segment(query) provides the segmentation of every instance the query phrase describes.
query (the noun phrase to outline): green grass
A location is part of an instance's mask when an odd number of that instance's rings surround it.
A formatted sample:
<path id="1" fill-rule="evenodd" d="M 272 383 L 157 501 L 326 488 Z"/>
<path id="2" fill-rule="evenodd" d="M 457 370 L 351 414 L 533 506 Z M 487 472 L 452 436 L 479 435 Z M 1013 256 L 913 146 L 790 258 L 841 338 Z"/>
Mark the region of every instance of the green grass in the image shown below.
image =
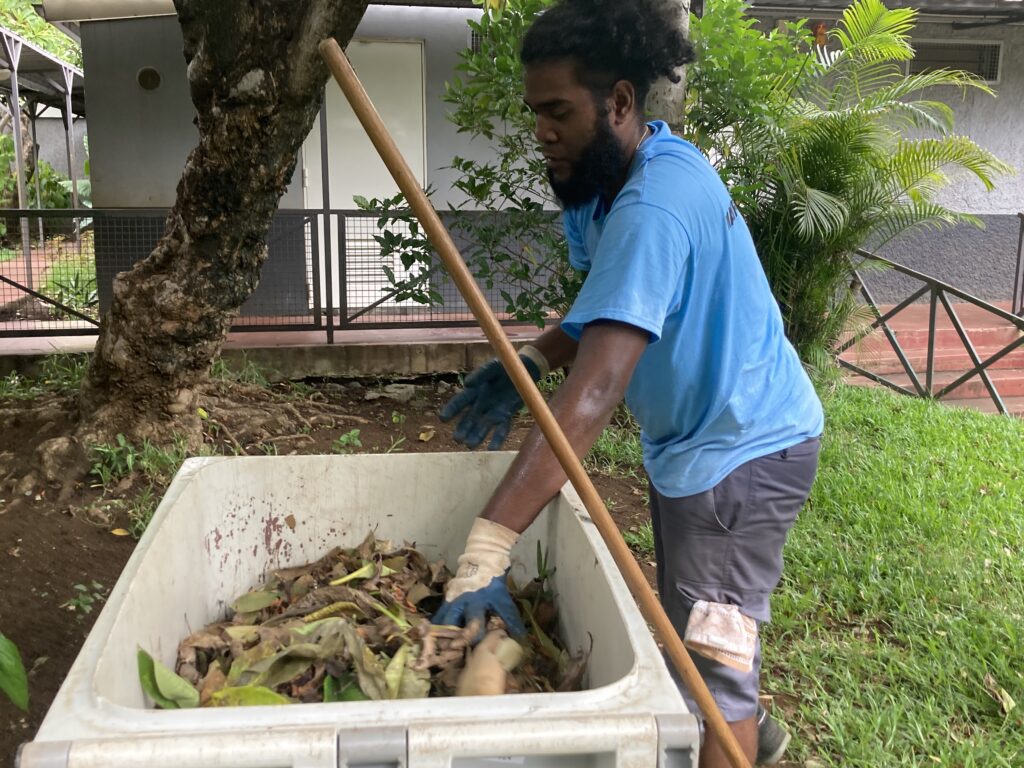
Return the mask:
<path id="1" fill-rule="evenodd" d="M 1024 449 L 1024 421 L 949 408 L 876 390 L 841 387 L 825 397 L 827 421 L 819 474 L 811 500 L 788 539 L 784 580 L 773 600 L 773 622 L 765 628 L 765 690 L 795 702 L 798 712 L 789 759 L 804 761 L 812 756 L 826 766 L 1024 766 Z M 1000 689 L 1021 704 L 1007 713 L 996 699 Z"/>
<path id="2" fill-rule="evenodd" d="M 42 358 L 38 375 L 32 376 L 24 376 L 15 371 L 0 379 L 0 400 L 24 400 L 33 399 L 47 393 L 57 393 L 68 394 L 78 390 L 88 367 L 89 356 L 85 354 L 75 354 L 59 353 Z"/>
<path id="3" fill-rule="evenodd" d="M 89 317 L 98 318 L 99 302 L 98 298 L 95 260 L 90 254 L 84 254 L 77 258 L 67 258 L 57 261 L 46 273 L 41 293 Z M 71 315 L 54 308 L 59 316 L 73 317 Z"/>
<path id="4" fill-rule="evenodd" d="M 8 248 L 0 248 L 0 263 L 16 259 L 21 256 L 21 251 Z"/>

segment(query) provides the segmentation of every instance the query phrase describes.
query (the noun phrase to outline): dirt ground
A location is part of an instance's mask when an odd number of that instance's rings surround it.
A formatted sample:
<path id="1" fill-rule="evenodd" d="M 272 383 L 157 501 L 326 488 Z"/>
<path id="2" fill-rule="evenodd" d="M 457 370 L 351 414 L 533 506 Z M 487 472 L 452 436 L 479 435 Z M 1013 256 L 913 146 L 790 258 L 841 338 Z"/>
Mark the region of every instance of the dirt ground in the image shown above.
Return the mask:
<path id="1" fill-rule="evenodd" d="M 87 478 L 61 503 L 53 489 L 27 494 L 4 483 L 0 491 L 0 628 L 19 648 L 29 676 L 30 710 L 26 715 L 4 699 L 0 699 L 0 766 L 12 765 L 18 745 L 32 738 L 135 544 L 135 539 L 110 533 L 129 522 L 111 508 L 111 501 L 131 502 L 141 491 L 140 484 L 126 481 L 107 491 L 95 486 L 96 478 Z M 450 396 L 453 377 L 408 381 L 415 388 L 397 392 L 384 389 L 388 383 L 376 380 L 311 382 L 309 391 L 280 390 L 283 396 L 276 409 L 285 416 L 259 434 L 247 434 L 243 407 L 221 417 L 225 429 L 209 440 L 215 449 L 230 453 L 235 442 L 249 453 L 263 455 L 273 443 L 279 453 L 332 453 L 336 438 L 358 428 L 361 447 L 352 447 L 353 452 L 433 452 L 466 450 L 450 439 L 452 425 L 442 425 L 436 414 L 441 404 Z M 70 432 L 69 414 L 55 407 L 40 417 L 16 416 L 0 430 L 0 481 L 26 473 L 37 445 L 45 439 Z M 640 525 L 646 517 L 645 489 L 617 478 L 594 476 L 595 485 L 621 528 Z M 505 447 L 517 448 L 530 426 L 529 418 L 521 416 Z M 276 410 L 273 401 L 260 404 L 262 411 Z M 651 578 L 651 563 L 641 563 Z M 429 441 L 419 438 L 434 431 Z"/>

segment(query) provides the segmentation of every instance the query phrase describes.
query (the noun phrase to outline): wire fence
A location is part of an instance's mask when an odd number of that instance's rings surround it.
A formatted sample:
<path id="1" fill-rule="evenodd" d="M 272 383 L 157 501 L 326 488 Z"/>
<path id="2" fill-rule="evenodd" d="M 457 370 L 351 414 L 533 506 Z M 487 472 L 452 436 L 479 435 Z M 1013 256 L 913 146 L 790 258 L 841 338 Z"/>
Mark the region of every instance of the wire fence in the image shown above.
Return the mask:
<path id="1" fill-rule="evenodd" d="M 471 313 L 445 273 L 435 265 L 406 267 L 398 256 L 385 254 L 378 240 L 381 212 L 365 211 L 280 210 L 276 213 L 267 237 L 268 254 L 258 287 L 243 305 L 231 328 L 235 331 L 322 331 L 331 343 L 334 331 L 365 328 L 474 325 Z M 167 209 L 85 209 L 81 210 L 8 210 L 0 212 L 0 337 L 96 334 L 101 314 L 112 304 L 114 277 L 149 255 L 164 233 Z M 410 282 L 443 298 L 443 303 L 424 304 L 394 286 Z M 509 320 L 500 284 L 483 291 L 500 319 Z M 388 228 L 401 234 L 404 223 L 394 220 Z"/>

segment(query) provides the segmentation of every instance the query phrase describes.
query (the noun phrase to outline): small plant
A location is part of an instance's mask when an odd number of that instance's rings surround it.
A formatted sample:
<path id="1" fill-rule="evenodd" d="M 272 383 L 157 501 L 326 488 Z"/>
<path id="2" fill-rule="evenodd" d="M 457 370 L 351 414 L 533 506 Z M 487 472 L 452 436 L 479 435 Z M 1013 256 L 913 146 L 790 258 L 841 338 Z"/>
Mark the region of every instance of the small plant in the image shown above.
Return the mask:
<path id="1" fill-rule="evenodd" d="M 396 425 L 400 425 L 404 424 L 406 420 L 406 416 L 395 409 L 391 414 L 391 422 Z"/>
<path id="2" fill-rule="evenodd" d="M 384 450 L 384 454 L 389 454 L 403 451 L 401 447 L 406 441 L 406 437 L 402 436 L 401 437 L 393 438 L 389 447 Z"/>
<path id="3" fill-rule="evenodd" d="M 271 456 L 275 456 L 279 454 L 279 452 L 276 443 L 260 443 L 258 446 L 259 450 L 266 455 Z"/>
<path id="4" fill-rule="evenodd" d="M 126 512 L 129 521 L 128 529 L 134 539 L 139 539 L 147 528 L 157 508 L 158 500 L 155 495 L 152 486 L 148 486 L 131 502 L 127 505 Z"/>
<path id="5" fill-rule="evenodd" d="M 138 457 L 138 452 L 122 433 L 118 433 L 113 444 L 100 444 L 92 446 L 93 463 L 90 472 L 98 478 L 101 486 L 105 487 L 118 480 L 128 475 L 134 470 Z"/>
<path id="6" fill-rule="evenodd" d="M 103 585 L 95 580 L 87 584 L 76 584 L 72 587 L 75 591 L 74 596 L 60 606 L 76 614 L 79 621 L 83 620 L 86 615 L 90 614 L 96 605 L 103 602 L 106 598 Z"/>
<path id="7" fill-rule="evenodd" d="M 28 710 L 28 693 L 27 676 L 17 646 L 0 632 L 0 689 L 11 701 L 14 705 L 24 711 Z"/>
<path id="8" fill-rule="evenodd" d="M 362 447 L 362 443 L 360 439 L 360 429 L 353 429 L 348 432 L 338 437 L 333 444 L 334 453 L 350 453 L 353 449 Z"/>
<path id="9" fill-rule="evenodd" d="M 655 550 L 654 545 L 652 524 L 648 521 L 641 526 L 632 526 L 627 530 L 623 531 L 623 538 L 628 546 L 639 554 L 646 556 L 652 556 Z"/>
<path id="10" fill-rule="evenodd" d="M 168 448 L 162 448 L 144 440 L 142 446 L 137 447 L 130 443 L 124 435 L 119 433 L 113 444 L 101 444 L 92 446 L 93 465 L 90 472 L 97 477 L 101 486 L 105 487 L 139 470 L 154 484 L 166 485 L 177 471 L 188 454 L 187 439 L 182 436 L 176 437 L 172 446 Z"/>
<path id="11" fill-rule="evenodd" d="M 211 365 L 210 376 L 214 380 L 229 381 L 265 388 L 269 388 L 271 384 L 266 372 L 253 362 L 243 352 L 241 363 L 230 365 L 221 357 L 216 358 Z"/>

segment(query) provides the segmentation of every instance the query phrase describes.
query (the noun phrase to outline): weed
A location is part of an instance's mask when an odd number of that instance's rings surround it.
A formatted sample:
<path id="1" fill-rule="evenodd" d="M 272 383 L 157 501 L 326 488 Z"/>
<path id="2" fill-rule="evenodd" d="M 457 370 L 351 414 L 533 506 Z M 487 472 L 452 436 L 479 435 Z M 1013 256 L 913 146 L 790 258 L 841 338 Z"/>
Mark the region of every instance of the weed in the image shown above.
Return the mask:
<path id="1" fill-rule="evenodd" d="M 221 357 L 216 358 L 211 365 L 210 378 L 223 381 L 230 381 L 265 388 L 271 387 L 270 381 L 264 370 L 250 360 L 246 354 L 242 353 L 240 363 L 234 363 L 230 365 Z"/>
<path id="2" fill-rule="evenodd" d="M 118 434 L 113 444 L 99 444 L 91 447 L 93 464 L 90 472 L 97 477 L 101 486 L 105 487 L 133 473 L 137 469 L 154 484 L 166 485 L 178 470 L 188 454 L 187 441 L 185 437 L 178 436 L 169 448 L 162 448 L 144 440 L 141 447 L 137 447 L 130 443 L 123 434 Z"/>
<path id="3" fill-rule="evenodd" d="M 363 447 L 359 436 L 360 434 L 360 429 L 353 429 L 348 432 L 338 437 L 333 444 L 333 449 L 334 453 L 350 453 L 355 448 Z"/>
<path id="4" fill-rule="evenodd" d="M 150 523 L 158 505 L 158 501 L 152 486 L 148 486 L 131 502 L 125 507 L 129 523 L 127 527 L 132 536 L 136 539 L 140 538 Z"/>
<path id="5" fill-rule="evenodd" d="M 96 605 L 103 602 L 106 598 L 103 585 L 95 580 L 87 584 L 76 584 L 72 587 L 75 591 L 73 596 L 59 607 L 75 613 L 78 621 L 82 621 L 93 609 Z"/>
<path id="6" fill-rule="evenodd" d="M 632 526 L 627 530 L 623 531 L 623 538 L 628 546 L 640 555 L 647 557 L 653 556 L 655 550 L 654 546 L 652 525 L 649 521 L 640 526 Z"/>
<path id="7" fill-rule="evenodd" d="M 392 424 L 399 425 L 404 424 L 406 420 L 406 416 L 395 409 L 391 414 L 391 420 Z"/>
<path id="8" fill-rule="evenodd" d="M 400 446 L 406 442 L 406 438 L 402 435 L 401 437 L 393 438 L 389 447 L 382 452 L 385 454 L 389 454 L 399 452 L 403 450 Z"/>

